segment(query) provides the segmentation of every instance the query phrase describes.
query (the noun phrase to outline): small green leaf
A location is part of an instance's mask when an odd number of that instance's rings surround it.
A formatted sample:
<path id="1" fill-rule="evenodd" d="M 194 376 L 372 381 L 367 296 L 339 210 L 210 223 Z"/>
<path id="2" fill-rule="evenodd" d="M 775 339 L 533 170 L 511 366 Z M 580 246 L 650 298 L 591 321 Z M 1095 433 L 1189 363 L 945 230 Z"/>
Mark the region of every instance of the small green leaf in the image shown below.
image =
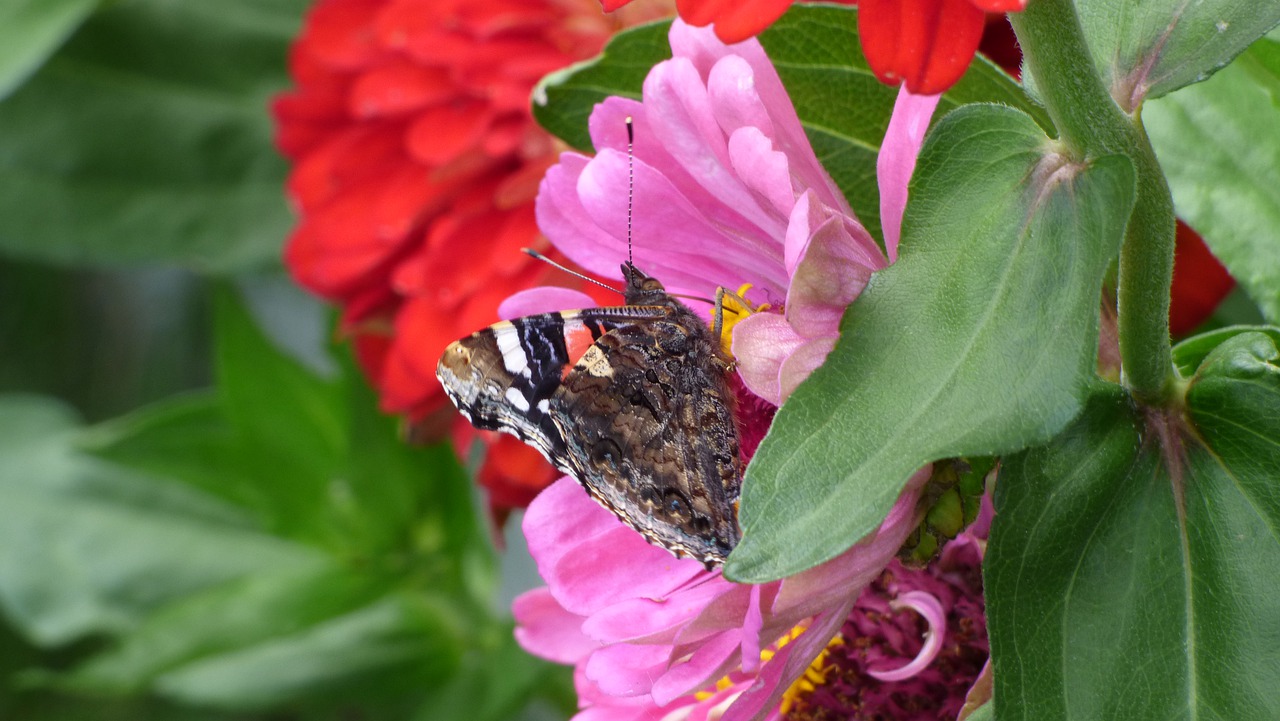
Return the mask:
<path id="1" fill-rule="evenodd" d="M 586 123 L 594 106 L 609 96 L 640 98 L 643 81 L 653 65 L 672 56 L 667 36 L 672 21 L 661 21 L 636 27 L 617 34 L 610 40 L 601 54 L 592 60 L 574 65 L 546 76 L 535 88 L 532 99 L 533 116 L 544 128 L 573 147 L 584 152 L 595 152 Z"/>
<path id="2" fill-rule="evenodd" d="M 99 0 L 7 0 L 0 8 L 0 101 L 23 83 L 66 39 L 92 12 Z"/>
<path id="3" fill-rule="evenodd" d="M 1156 98 L 1188 85 L 1202 81 L 1227 64 L 1252 43 L 1280 23 L 1280 4 L 1253 0 L 1145 0 L 1141 3 L 1106 0 L 1077 0 L 1076 5 L 1095 63 L 1118 103 L 1129 112 L 1136 109 L 1144 99 Z"/>
<path id="4" fill-rule="evenodd" d="M 1280 384 L 1274 343 L 1264 334 L 1238 335 L 1209 357 L 1188 397 L 1189 413 L 1209 447 L 1202 446 L 1181 428 L 1178 417 L 1139 416 L 1118 387 L 1099 387 L 1081 418 L 1050 444 L 1005 459 L 996 488 L 996 513 L 985 561 L 987 613 L 994 666 L 996 716 L 1002 721 L 1117 718 L 1138 721 L 1184 718 L 1253 719 L 1280 718 L 1280 697 L 1274 693 L 1280 662 L 1274 651 L 1280 639 L 1280 499 L 1274 477 L 1280 461 Z"/>
<path id="5" fill-rule="evenodd" d="M 948 115 L 933 129 L 920 155 L 904 220 L 901 258 L 876 276 L 845 314 L 839 343 L 823 365 L 785 402 L 746 475 L 741 506 L 742 540 L 725 569 L 736 580 L 757 582 L 794 573 L 833 557 L 879 526 L 911 473 L 930 461 L 951 457 L 998 455 L 1049 439 L 1079 412 L 1087 381 L 1095 374 L 1098 302 L 1103 274 L 1117 251 L 1134 194 L 1134 175 L 1128 160 L 1115 155 L 1077 166 L 1058 155 L 1032 119 L 1014 109 L 970 105 Z"/>
<path id="6" fill-rule="evenodd" d="M 129 630 L 158 607 L 181 597 L 248 574 L 311 567 L 322 560 L 316 552 L 272 538 L 253 529 L 249 520 L 231 508 L 181 486 L 159 483 L 75 452 L 79 424 L 67 408 L 45 398 L 0 395 L 0 505 L 0 600 L 9 618 L 40 644 L 64 643 L 86 633 Z"/>
<path id="7" fill-rule="evenodd" d="M 266 101 L 286 85 L 285 54 L 306 3 L 302 0 L 225 0 L 214 5 L 166 0 L 119 2 L 95 14 L 29 81 L 0 104 L 0 251 L 12 256 L 74 265 L 173 262 L 196 270 L 220 272 L 278 262 L 281 243 L 293 221 L 283 199 L 284 164 L 273 149 Z"/>
<path id="8" fill-rule="evenodd" d="M 876 159 L 898 91 L 877 81 L 858 48 L 856 10 L 846 7 L 796 5 L 758 37 L 780 75 L 819 160 L 843 192 L 858 218 L 875 236 L 880 237 Z M 640 99 L 643 81 L 652 66 L 672 56 L 667 37 L 669 21 L 627 30 L 615 36 L 601 56 L 546 77 L 534 95 L 534 115 L 543 126 L 576 148 L 589 152 L 592 148 L 586 122 L 594 105 L 610 95 Z M 940 100 L 939 115 L 964 103 L 991 102 L 1020 108 L 1046 129 L 1052 126 L 1042 107 L 1031 101 L 1016 81 L 984 59 L 976 58 L 963 78 Z"/>
<path id="9" fill-rule="evenodd" d="M 1268 334 L 1278 343 L 1280 343 L 1280 327 L 1251 326 L 1231 326 L 1218 329 L 1185 339 L 1173 347 L 1173 356 L 1175 364 L 1183 377 L 1189 377 L 1193 375 L 1207 356 L 1215 349 L 1228 339 L 1244 333 L 1257 332 Z"/>
<path id="10" fill-rule="evenodd" d="M 1169 182 L 1178 215 L 1202 235 L 1207 244 L 1271 322 L 1280 322 L 1280 193 L 1280 105 L 1280 38 L 1261 40 L 1212 79 L 1143 106 L 1142 119 Z"/>

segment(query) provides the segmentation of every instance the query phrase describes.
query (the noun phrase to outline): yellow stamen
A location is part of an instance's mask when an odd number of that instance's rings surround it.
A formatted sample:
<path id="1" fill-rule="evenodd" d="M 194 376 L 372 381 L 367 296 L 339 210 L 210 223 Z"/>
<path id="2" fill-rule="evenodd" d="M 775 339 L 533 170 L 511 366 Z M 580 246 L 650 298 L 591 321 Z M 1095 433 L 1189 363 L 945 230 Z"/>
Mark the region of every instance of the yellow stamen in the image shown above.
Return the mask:
<path id="1" fill-rule="evenodd" d="M 810 665 L 808 669 L 792 684 L 784 694 L 780 706 L 780 712 L 785 716 L 800 698 L 812 692 L 818 687 L 826 683 L 828 672 L 832 671 L 832 666 L 827 663 L 830 650 L 844 644 L 843 636 L 836 635 Z"/>
<path id="2" fill-rule="evenodd" d="M 811 692 L 826 682 L 826 675 L 831 669 L 827 662 L 829 651 L 833 648 L 841 645 L 845 642 L 842 636 L 836 635 L 827 646 L 814 660 L 804 674 L 794 682 L 784 695 L 780 707 L 784 716 L 800 697 Z M 779 650 L 808 630 L 807 624 L 801 624 L 794 627 L 772 644 L 770 648 L 762 649 L 760 656 L 762 662 L 770 662 Z M 715 683 L 714 691 L 700 691 L 695 693 L 695 698 L 699 701 L 706 701 L 716 694 L 729 688 L 734 684 L 726 675 Z"/>
<path id="3" fill-rule="evenodd" d="M 722 347 L 726 354 L 731 355 L 732 328 L 740 321 L 751 314 L 767 309 L 769 304 L 755 306 L 746 299 L 746 294 L 753 286 L 749 284 L 743 284 L 735 293 L 725 290 L 719 296 L 722 324 L 720 340 Z"/>

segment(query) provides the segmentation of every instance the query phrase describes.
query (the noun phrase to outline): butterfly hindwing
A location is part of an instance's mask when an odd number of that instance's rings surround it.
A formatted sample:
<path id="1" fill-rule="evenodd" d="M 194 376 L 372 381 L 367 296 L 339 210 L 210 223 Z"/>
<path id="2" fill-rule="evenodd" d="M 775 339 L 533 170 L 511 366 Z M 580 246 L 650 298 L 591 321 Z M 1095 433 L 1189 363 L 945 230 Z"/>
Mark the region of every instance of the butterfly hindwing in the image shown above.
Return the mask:
<path id="1" fill-rule="evenodd" d="M 560 428 L 575 475 L 595 498 L 651 541 L 708 563 L 722 562 L 738 541 L 735 504 L 739 494 L 741 471 L 730 397 L 721 372 L 696 361 L 703 356 L 694 349 L 709 338 L 691 338 L 683 324 L 660 320 L 626 325 L 604 335 L 565 378 L 556 403 L 551 405 L 553 419 Z M 698 318 L 698 329 L 707 330 Z"/>
<path id="2" fill-rule="evenodd" d="M 664 291 L 661 284 L 627 264 L 623 266 L 627 305 L 526 316 L 492 326 L 450 345 L 439 362 L 437 374 L 451 400 L 477 428 L 512 433 L 540 451 L 558 468 L 576 478 L 595 499 L 650 540 L 679 555 L 692 556 L 709 565 L 722 563 L 739 539 L 736 510 L 741 482 L 741 465 L 732 400 L 717 339 L 698 315 Z"/>

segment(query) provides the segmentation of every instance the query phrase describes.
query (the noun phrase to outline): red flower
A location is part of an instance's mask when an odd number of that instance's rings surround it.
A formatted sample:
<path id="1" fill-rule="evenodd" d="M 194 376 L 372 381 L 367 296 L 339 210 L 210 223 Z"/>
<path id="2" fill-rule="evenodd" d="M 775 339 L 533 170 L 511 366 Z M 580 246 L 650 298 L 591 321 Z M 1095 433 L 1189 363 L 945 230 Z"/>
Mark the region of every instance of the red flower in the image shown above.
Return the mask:
<path id="1" fill-rule="evenodd" d="M 864 52 L 873 71 L 882 82 L 895 85 L 904 81 L 910 91 L 919 94 L 942 93 L 963 75 L 974 55 L 982 38 L 987 12 L 1001 13 L 1022 10 L 1026 0 L 860 0 L 859 33 Z"/>
<path id="2" fill-rule="evenodd" d="M 1170 331 L 1173 336 L 1182 336 L 1191 332 L 1209 317 L 1225 297 L 1234 287 L 1235 281 L 1208 248 L 1198 234 L 1179 219 L 1176 231 L 1170 314 Z"/>
<path id="3" fill-rule="evenodd" d="M 591 0 L 320 0 L 312 9 L 291 51 L 290 68 L 297 87 L 274 101 L 278 148 L 295 163 L 286 188 L 301 217 L 284 251 L 286 263 L 298 283 L 342 307 L 341 330 L 353 340 L 360 363 L 378 389 L 384 411 L 405 415 L 433 437 L 441 436 L 453 415 L 434 417 L 446 404 L 434 372 L 438 357 L 448 343 L 496 320 L 498 303 L 516 290 L 543 284 L 557 271 L 518 252 L 523 245 L 550 251 L 535 226 L 532 203 L 541 176 L 558 154 L 557 142 L 534 124 L 529 111 L 529 93 L 543 75 L 597 53 L 616 26 Z M 530 493 L 554 478 L 549 466 L 532 464 L 517 444 L 494 445 L 483 476 L 498 507 L 526 504 Z"/>
<path id="4" fill-rule="evenodd" d="M 987 13 L 1002 13 L 1023 10 L 1027 0 L 843 0 L 859 6 L 859 35 L 863 51 L 872 70 L 882 82 L 895 86 L 904 82 L 912 93 L 927 95 L 943 92 L 963 75 L 974 55 L 982 38 Z M 696 27 L 714 23 L 717 36 L 725 43 L 735 43 L 757 34 L 780 17 L 791 4 L 791 0 L 677 0 L 680 17 Z M 631 0 L 600 0 L 606 12 L 625 6 Z"/>

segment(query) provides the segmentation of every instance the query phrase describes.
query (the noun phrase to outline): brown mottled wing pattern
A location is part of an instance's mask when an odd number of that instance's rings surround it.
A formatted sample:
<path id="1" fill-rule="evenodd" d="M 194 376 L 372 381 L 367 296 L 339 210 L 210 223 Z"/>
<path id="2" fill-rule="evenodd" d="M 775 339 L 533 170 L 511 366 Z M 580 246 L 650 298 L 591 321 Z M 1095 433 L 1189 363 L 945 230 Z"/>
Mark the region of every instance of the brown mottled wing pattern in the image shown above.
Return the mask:
<path id="1" fill-rule="evenodd" d="M 667 318 L 624 325 L 604 334 L 566 375 L 551 407 L 551 419 L 561 430 L 576 476 L 594 497 L 650 540 L 680 555 L 688 555 L 709 565 L 722 563 L 740 538 L 735 512 L 741 484 L 741 464 L 732 402 L 715 340 L 701 318 L 666 295 Z"/>

